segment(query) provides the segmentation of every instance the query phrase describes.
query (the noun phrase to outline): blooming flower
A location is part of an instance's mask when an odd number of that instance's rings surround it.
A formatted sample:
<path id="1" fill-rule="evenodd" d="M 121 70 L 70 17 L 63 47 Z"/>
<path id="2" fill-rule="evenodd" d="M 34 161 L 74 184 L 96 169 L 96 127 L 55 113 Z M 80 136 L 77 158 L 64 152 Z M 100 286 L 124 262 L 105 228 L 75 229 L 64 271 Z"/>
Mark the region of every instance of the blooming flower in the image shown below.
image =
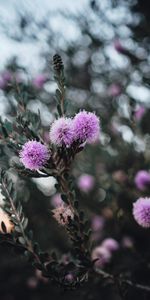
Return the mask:
<path id="1" fill-rule="evenodd" d="M 24 166 L 29 169 L 32 170 L 37 170 L 42 168 L 46 163 L 50 156 L 47 147 L 39 142 L 35 141 L 31 140 L 33 141 L 29 141 L 24 144 L 21 151 L 20 152 L 20 159 Z"/>
<path id="2" fill-rule="evenodd" d="M 150 227 L 150 198 L 146 198 L 148 197 L 144 198 L 139 198 L 133 205 L 133 214 L 134 218 L 137 222 L 137 223 L 143 227 L 148 228 Z"/>
<path id="3" fill-rule="evenodd" d="M 96 247 L 93 249 L 91 257 L 92 257 L 92 260 L 98 259 L 95 263 L 95 265 L 98 269 L 100 266 L 100 268 L 104 266 L 107 262 L 108 264 L 111 258 L 111 253 L 108 249 L 101 246 L 97 246 L 99 247 Z"/>
<path id="4" fill-rule="evenodd" d="M 67 225 L 69 223 L 69 219 L 73 219 L 74 217 L 74 215 L 72 209 L 71 210 L 70 206 L 67 206 L 63 204 L 60 206 L 59 206 L 52 210 L 53 216 L 58 223 L 63 226 Z"/>
<path id="5" fill-rule="evenodd" d="M 100 121 L 98 117 L 93 113 L 84 111 L 80 111 L 74 118 L 73 122 L 74 124 L 74 137 L 75 139 L 81 141 L 79 142 L 83 142 L 87 141 L 89 143 L 95 142 L 98 138 L 100 131 Z"/>
<path id="6" fill-rule="evenodd" d="M 77 184 L 80 190 L 84 192 L 88 192 L 92 190 L 94 186 L 94 177 L 88 174 L 82 174 L 78 179 Z"/>
<path id="7" fill-rule="evenodd" d="M 53 122 L 50 129 L 50 139 L 52 143 L 58 146 L 60 146 L 64 145 L 69 147 L 72 143 L 74 139 L 73 122 L 71 118 L 67 118 L 61 117 Z"/>
<path id="8" fill-rule="evenodd" d="M 107 238 L 105 239 L 104 239 L 101 245 L 101 246 L 105 248 L 111 252 L 115 251 L 119 249 L 119 244 L 115 239 L 111 238 Z"/>
<path id="9" fill-rule="evenodd" d="M 7 213 L 6 214 L 2 208 L 0 208 L 0 232 L 3 233 L 4 233 L 2 226 L 2 221 L 5 225 L 7 233 L 11 233 L 13 231 L 14 227 L 14 225 L 11 221 Z"/>
<path id="10" fill-rule="evenodd" d="M 149 172 L 144 170 L 139 170 L 141 171 L 138 171 L 136 175 L 134 180 L 137 188 L 140 190 L 144 190 L 149 184 L 150 186 L 150 174 Z"/>

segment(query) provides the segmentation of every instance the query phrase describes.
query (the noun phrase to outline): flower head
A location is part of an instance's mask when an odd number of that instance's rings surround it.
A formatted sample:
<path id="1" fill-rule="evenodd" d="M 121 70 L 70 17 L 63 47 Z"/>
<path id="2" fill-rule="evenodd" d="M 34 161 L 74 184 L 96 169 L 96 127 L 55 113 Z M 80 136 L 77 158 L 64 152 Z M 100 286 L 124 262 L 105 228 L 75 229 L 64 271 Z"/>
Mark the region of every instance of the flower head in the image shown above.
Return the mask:
<path id="1" fill-rule="evenodd" d="M 24 144 L 21 151 L 20 152 L 20 159 L 24 166 L 29 169 L 32 170 L 37 170 L 42 168 L 46 163 L 50 156 L 47 147 L 39 142 L 35 141 L 31 140 L 33 141 L 29 141 Z"/>
<path id="2" fill-rule="evenodd" d="M 115 251 L 119 249 L 119 244 L 115 239 L 111 238 L 107 238 L 105 239 L 104 239 L 101 245 L 101 246 L 105 248 L 111 252 Z"/>
<path id="3" fill-rule="evenodd" d="M 92 190 L 94 186 L 94 177 L 88 174 L 82 174 L 78 179 L 77 184 L 80 190 L 84 192 L 88 192 Z"/>
<path id="4" fill-rule="evenodd" d="M 64 226 L 68 224 L 69 223 L 69 219 L 73 219 L 74 217 L 74 215 L 72 209 L 71 210 L 70 206 L 67 206 L 63 204 L 59 206 L 52 210 L 53 216 L 59 224 Z"/>
<path id="5" fill-rule="evenodd" d="M 139 170 L 141 171 L 138 171 L 135 177 L 135 183 L 138 189 L 141 190 L 145 190 L 145 189 L 149 184 L 150 186 L 150 174 L 149 172 L 144 170 Z"/>
<path id="6" fill-rule="evenodd" d="M 74 124 L 74 137 L 75 139 L 80 141 L 81 142 L 85 142 L 87 141 L 89 143 L 95 142 L 98 138 L 100 131 L 100 121 L 98 117 L 93 113 L 84 111 L 80 111 L 74 118 L 73 122 Z"/>
<path id="7" fill-rule="evenodd" d="M 98 246 L 93 249 L 91 257 L 92 257 L 92 260 L 96 260 L 97 259 L 96 263 L 95 261 L 95 265 L 98 269 L 100 266 L 100 268 L 104 266 L 107 262 L 108 264 L 111 258 L 111 253 L 108 249 L 101 246 Z"/>
<path id="8" fill-rule="evenodd" d="M 52 143 L 58 146 L 62 146 L 64 145 L 69 147 L 72 143 L 74 139 L 73 122 L 71 118 L 67 118 L 61 117 L 53 122 L 50 129 L 50 139 Z"/>
<path id="9" fill-rule="evenodd" d="M 5 225 L 7 233 L 11 233 L 13 231 L 14 227 L 14 225 L 11 221 L 7 213 L 6 214 L 2 208 L 0 208 L 0 232 L 3 233 L 4 233 L 2 226 L 2 221 Z"/>
<path id="10" fill-rule="evenodd" d="M 148 197 L 144 198 L 139 198 L 133 205 L 133 214 L 134 218 L 140 226 L 147 228 L 149 228 L 150 226 L 150 198 L 146 198 Z"/>

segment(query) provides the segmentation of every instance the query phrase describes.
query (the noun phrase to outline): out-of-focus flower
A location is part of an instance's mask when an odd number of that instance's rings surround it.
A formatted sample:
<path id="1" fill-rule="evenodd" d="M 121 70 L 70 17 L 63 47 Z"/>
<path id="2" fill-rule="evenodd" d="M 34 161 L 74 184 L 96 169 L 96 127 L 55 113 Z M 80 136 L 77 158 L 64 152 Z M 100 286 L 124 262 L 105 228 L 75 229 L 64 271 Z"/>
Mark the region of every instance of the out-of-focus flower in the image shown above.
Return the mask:
<path id="1" fill-rule="evenodd" d="M 139 108 L 135 110 L 134 115 L 134 117 L 136 121 L 140 121 L 144 115 L 146 111 L 146 109 L 142 106 L 139 107 Z"/>
<path id="2" fill-rule="evenodd" d="M 50 131 L 50 139 L 52 143 L 58 146 L 63 146 L 69 147 L 72 143 L 74 139 L 74 133 L 73 126 L 73 122 L 71 118 L 66 118 L 62 117 L 54 121 L 51 126 Z"/>
<path id="3" fill-rule="evenodd" d="M 134 180 L 135 182 L 136 187 L 140 190 L 145 190 L 148 185 L 150 186 L 150 173 L 148 171 L 144 170 L 139 170 L 141 171 L 138 171 L 136 175 Z"/>
<path id="4" fill-rule="evenodd" d="M 71 208 L 69 207 L 71 206 L 62 205 L 58 207 L 56 207 L 56 208 L 52 210 L 53 216 L 55 219 L 59 224 L 64 226 L 68 224 L 69 223 L 69 219 L 73 219 L 74 218 L 74 214 Z"/>
<path id="5" fill-rule="evenodd" d="M 92 176 L 88 174 L 83 174 L 78 178 L 77 183 L 77 185 L 81 191 L 86 192 L 88 192 L 92 190 L 94 186 L 95 181 L 93 176 Z"/>
<path id="6" fill-rule="evenodd" d="M 115 181 L 119 183 L 122 183 L 126 181 L 127 180 L 127 176 L 126 173 L 122 170 L 116 170 L 118 171 L 114 171 L 112 175 L 112 176 L 114 180 Z"/>
<path id="7" fill-rule="evenodd" d="M 123 247 L 128 248 L 133 248 L 134 244 L 133 239 L 132 238 L 128 236 L 124 236 L 121 243 Z"/>
<path id="8" fill-rule="evenodd" d="M 65 279 L 66 281 L 71 283 L 72 282 L 74 281 L 74 277 L 72 273 L 68 273 L 65 277 Z"/>
<path id="9" fill-rule="evenodd" d="M 95 267 L 100 268 L 104 266 L 105 264 L 110 262 L 111 258 L 111 256 L 112 256 L 110 251 L 108 249 L 101 246 L 97 246 L 99 247 L 95 247 L 92 252 L 91 259 L 92 257 L 92 260 L 98 259 L 95 263 Z"/>
<path id="10" fill-rule="evenodd" d="M 150 198 L 144 197 L 146 198 L 139 198 L 133 205 L 133 214 L 134 218 L 140 226 L 144 227 L 145 228 L 149 228 L 150 226 Z"/>
<path id="11" fill-rule="evenodd" d="M 5 89 L 7 87 L 8 83 L 9 83 L 13 80 L 13 76 L 11 72 L 8 70 L 6 70 L 1 74 L 0 79 L 0 89 Z"/>
<path id="12" fill-rule="evenodd" d="M 115 83 L 111 85 L 110 85 L 108 89 L 108 95 L 112 97 L 116 97 L 120 95 L 122 91 L 121 86 L 119 84 L 115 84 Z"/>
<path id="13" fill-rule="evenodd" d="M 61 200 L 61 195 L 58 193 L 54 195 L 51 199 L 51 203 L 53 207 L 58 207 L 62 205 L 63 203 L 62 198 Z"/>
<path id="14" fill-rule="evenodd" d="M 101 246 L 105 248 L 111 252 L 116 251 L 119 249 L 119 244 L 115 239 L 111 238 L 107 238 L 105 239 L 104 239 L 101 245 Z"/>
<path id="15" fill-rule="evenodd" d="M 75 140 L 79 140 L 81 143 L 86 142 L 91 143 L 95 142 L 98 138 L 100 133 L 100 121 L 98 117 L 93 113 L 84 111 L 80 111 L 74 118 L 73 120 L 74 126 L 74 138 Z"/>
<path id="16" fill-rule="evenodd" d="M 34 78 L 32 82 L 35 88 L 36 87 L 38 89 L 42 89 L 44 85 L 47 81 L 48 80 L 48 76 L 45 74 L 40 74 L 38 75 Z"/>
<path id="17" fill-rule="evenodd" d="M 96 215 L 92 218 L 92 220 L 91 227 L 94 232 L 101 231 L 104 227 L 105 221 L 104 217 Z"/>
<path id="18" fill-rule="evenodd" d="M 32 170 L 37 170 L 42 168 L 46 163 L 50 156 L 50 154 L 46 146 L 40 143 L 40 142 L 35 141 L 31 140 L 33 141 L 29 141 L 24 144 L 21 151 L 20 152 L 20 159 L 24 166 L 29 169 Z"/>
<path id="19" fill-rule="evenodd" d="M 0 231 L 1 233 L 5 233 L 3 230 L 2 225 L 2 221 L 5 225 L 7 233 L 11 233 L 14 229 L 14 225 L 11 221 L 7 213 L 5 213 L 5 212 L 1 207 L 0 210 Z"/>

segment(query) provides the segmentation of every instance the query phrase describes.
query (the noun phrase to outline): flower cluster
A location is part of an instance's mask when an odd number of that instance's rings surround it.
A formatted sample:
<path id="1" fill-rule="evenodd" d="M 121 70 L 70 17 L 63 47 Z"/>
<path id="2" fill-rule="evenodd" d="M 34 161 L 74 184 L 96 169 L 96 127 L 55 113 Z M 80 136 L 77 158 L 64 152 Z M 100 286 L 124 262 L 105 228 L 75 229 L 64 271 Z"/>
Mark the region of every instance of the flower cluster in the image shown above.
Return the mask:
<path id="1" fill-rule="evenodd" d="M 150 198 L 144 197 L 146 198 L 139 198 L 133 205 L 133 214 L 134 218 L 139 225 L 145 228 L 149 228 L 150 226 Z"/>
<path id="2" fill-rule="evenodd" d="M 33 141 L 29 141 L 24 144 L 21 151 L 20 152 L 20 159 L 24 166 L 29 169 L 32 170 L 37 170 L 42 168 L 46 163 L 50 156 L 50 154 L 46 146 L 40 143 L 40 142 L 35 141 L 31 140 Z"/>
<path id="3" fill-rule="evenodd" d="M 74 142 L 79 141 L 79 143 L 83 143 L 86 142 L 91 143 L 95 142 L 98 138 L 100 130 L 100 123 L 99 119 L 94 113 L 83 111 L 82 111 L 75 115 L 74 119 L 68 118 L 63 118 L 65 117 L 60 118 L 57 120 L 55 120 L 51 126 L 50 131 L 50 139 L 52 143 L 58 146 L 62 146 L 64 145 L 69 147 Z"/>
<path id="4" fill-rule="evenodd" d="M 73 219 L 74 217 L 74 215 L 72 209 L 71 210 L 70 206 L 67 206 L 63 204 L 59 206 L 52 210 L 53 216 L 58 223 L 63 226 L 67 225 L 69 223 L 69 219 Z"/>

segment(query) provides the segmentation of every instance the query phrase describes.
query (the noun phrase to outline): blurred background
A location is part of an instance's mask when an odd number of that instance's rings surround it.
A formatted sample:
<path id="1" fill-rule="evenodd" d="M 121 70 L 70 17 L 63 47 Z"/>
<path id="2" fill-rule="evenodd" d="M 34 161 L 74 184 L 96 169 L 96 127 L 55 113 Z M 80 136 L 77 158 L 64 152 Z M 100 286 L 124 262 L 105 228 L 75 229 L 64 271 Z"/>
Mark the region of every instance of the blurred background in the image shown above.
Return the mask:
<path id="1" fill-rule="evenodd" d="M 135 179 L 138 172 L 144 169 L 149 176 L 150 162 L 150 66 L 150 3 L 145 0 L 78 0 L 74 1 L 64 0 L 42 0 L 26 1 L 0 0 L 0 112 L 1 120 L 13 121 L 17 108 L 17 101 L 14 87 L 16 83 L 26 98 L 27 109 L 37 116 L 40 110 L 41 121 L 42 125 L 40 131 L 45 141 L 49 143 L 49 128 L 55 116 L 56 108 L 54 95 L 56 86 L 53 76 L 52 58 L 55 53 L 60 53 L 65 66 L 68 106 L 68 115 L 73 115 L 81 109 L 96 112 L 101 121 L 101 133 L 98 141 L 93 146 L 89 145 L 76 158 L 72 172 L 75 179 L 75 187 L 80 203 L 91 223 L 93 247 L 98 246 L 107 238 L 113 238 L 117 243 L 118 247 L 104 267 L 115 274 L 132 274 L 132 280 L 148 285 L 150 272 L 150 242 L 149 237 L 150 231 L 142 229 L 134 220 L 132 214 L 132 203 L 141 196 L 149 196 L 150 186 L 148 181 L 141 187 Z M 27 299 L 49 299 L 53 297 L 63 299 L 108 299 L 112 300 L 136 298 L 142 300 L 149 299 L 147 295 L 134 289 L 126 291 L 122 297 L 115 288 L 107 287 L 97 279 L 86 284 L 79 290 L 62 294 L 30 266 L 22 256 L 6 246 L 0 246 L 0 299 L 4 300 Z M 55 189 L 55 179 L 51 177 L 44 179 L 24 179 L 12 170 L 12 161 L 16 159 L 14 153 L 4 145 L 0 144 L 0 167 L 10 168 L 10 174 L 15 184 L 19 198 L 29 219 L 29 226 L 34 232 L 35 239 L 39 242 L 42 249 L 48 251 L 55 249 L 61 259 L 65 261 L 71 246 L 68 241 L 65 231 L 54 220 L 50 210 L 60 204 L 60 198 Z M 0 195 L 2 203 L 4 198 Z"/>

